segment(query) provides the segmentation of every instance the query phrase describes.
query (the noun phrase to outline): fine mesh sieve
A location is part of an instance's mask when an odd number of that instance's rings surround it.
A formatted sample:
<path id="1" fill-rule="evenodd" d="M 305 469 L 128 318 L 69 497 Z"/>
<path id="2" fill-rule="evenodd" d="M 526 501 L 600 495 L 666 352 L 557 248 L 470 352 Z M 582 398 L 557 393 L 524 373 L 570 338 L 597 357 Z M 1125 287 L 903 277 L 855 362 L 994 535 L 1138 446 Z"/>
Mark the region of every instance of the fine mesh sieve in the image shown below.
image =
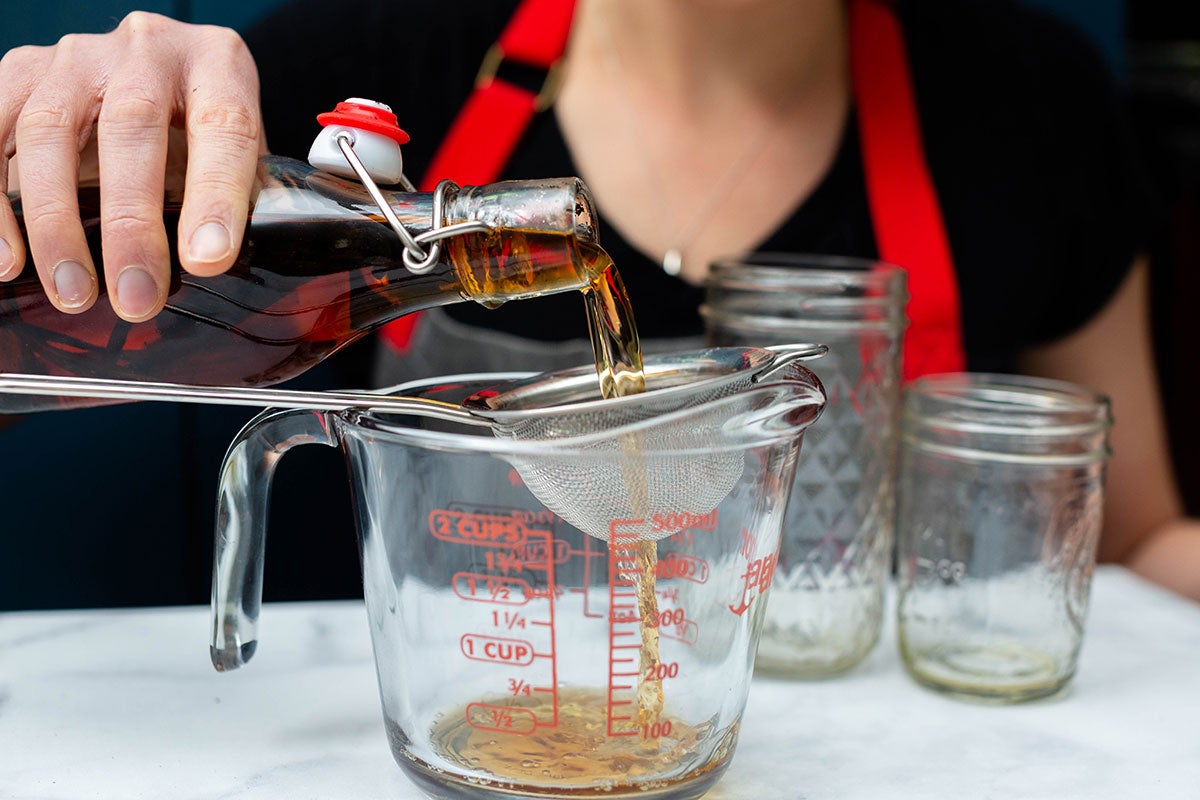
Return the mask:
<path id="1" fill-rule="evenodd" d="M 583 532 L 607 541 L 614 524 L 620 523 L 625 536 L 635 533 L 639 539 L 660 539 L 692 526 L 693 521 L 707 516 L 735 489 L 745 470 L 746 441 L 761 436 L 754 428 L 789 419 L 798 434 L 815 416 L 825 398 L 816 389 L 804 399 L 809 413 L 798 411 L 796 389 L 783 379 L 776 383 L 764 383 L 704 402 L 614 429 L 600 430 L 594 434 L 555 440 L 555 445 L 528 457 L 505 455 L 532 494 L 546 507 Z M 801 372 L 812 374 L 797 365 L 791 379 L 802 380 Z M 640 520 L 642 525 L 635 528 L 629 523 Z"/>
<path id="2" fill-rule="evenodd" d="M 547 446 L 524 455 L 505 454 L 539 502 L 571 524 L 594 537 L 608 540 L 613 521 L 646 520 L 645 538 L 663 538 L 688 525 L 686 521 L 709 514 L 732 490 L 743 473 L 744 437 L 753 435 L 754 426 L 782 418 L 784 411 L 794 412 L 789 421 L 799 434 L 820 412 L 825 397 L 817 379 L 797 362 L 823 354 L 824 346 L 798 344 L 773 350 L 745 347 L 719 348 L 645 358 L 645 393 L 603 400 L 593 366 L 586 366 L 508 381 L 461 399 L 462 408 L 489 419 L 494 436 L 522 442 L 545 442 Z M 756 384 L 765 390 L 751 392 Z M 766 390 L 775 381 L 775 391 Z"/>
<path id="3" fill-rule="evenodd" d="M 761 413 L 770 417 L 781 406 L 779 393 L 746 391 L 769 380 L 799 382 L 812 389 L 793 404 L 798 433 L 820 412 L 825 398 L 818 379 L 797 363 L 824 354 L 823 345 L 791 345 L 769 348 L 727 347 L 646 357 L 645 362 L 646 393 L 603 400 L 594 367 L 586 366 L 508 380 L 464 397 L 454 395 L 448 381 L 426 383 L 423 392 L 406 385 L 413 397 L 359 392 L 312 392 L 234 387 L 204 387 L 54 376 L 0 375 L 0 392 L 78 396 L 127 400 L 161 400 L 333 410 L 363 409 L 386 414 L 413 415 L 490 428 L 495 436 L 524 443 L 546 443 L 544 448 L 527 448 L 529 456 L 507 456 L 531 491 L 549 509 L 594 537 L 608 538 L 611 521 L 708 514 L 733 488 L 742 472 L 742 451 L 713 445 L 729 436 L 731 426 L 753 426 Z M 652 534 L 659 538 L 675 531 L 659 528 Z M 808 418 L 798 412 L 800 405 L 808 409 Z"/>

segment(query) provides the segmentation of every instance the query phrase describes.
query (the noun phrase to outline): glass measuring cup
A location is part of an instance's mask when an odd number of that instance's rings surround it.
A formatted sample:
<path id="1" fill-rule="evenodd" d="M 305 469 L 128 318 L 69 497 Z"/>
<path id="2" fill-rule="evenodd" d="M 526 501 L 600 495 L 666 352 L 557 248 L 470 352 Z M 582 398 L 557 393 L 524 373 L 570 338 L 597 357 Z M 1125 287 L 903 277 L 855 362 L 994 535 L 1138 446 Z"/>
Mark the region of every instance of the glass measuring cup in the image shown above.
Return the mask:
<path id="1" fill-rule="evenodd" d="M 708 403 L 580 437 L 534 442 L 497 439 L 489 433 L 426 419 L 361 412 L 268 411 L 249 424 L 230 450 L 224 471 L 214 578 L 214 663 L 225 670 L 242 664 L 255 650 L 267 500 L 273 466 L 289 448 L 313 442 L 342 448 L 349 465 L 360 531 L 364 586 L 386 728 L 395 760 L 428 795 L 439 798 L 586 797 L 696 798 L 715 782 L 732 756 L 745 699 L 801 434 L 820 411 L 824 395 L 810 372 L 796 365 L 787 376 Z M 646 504 L 643 516 L 611 518 L 607 541 L 583 533 L 543 506 L 525 486 L 521 471 L 541 461 L 625 472 L 634 486 L 640 473 L 677 460 L 737 461 L 736 477 L 705 514 L 662 514 Z M 466 379 L 438 387 L 438 397 L 465 396 L 490 382 Z M 589 448 L 599 436 L 630 442 L 630 448 Z"/>

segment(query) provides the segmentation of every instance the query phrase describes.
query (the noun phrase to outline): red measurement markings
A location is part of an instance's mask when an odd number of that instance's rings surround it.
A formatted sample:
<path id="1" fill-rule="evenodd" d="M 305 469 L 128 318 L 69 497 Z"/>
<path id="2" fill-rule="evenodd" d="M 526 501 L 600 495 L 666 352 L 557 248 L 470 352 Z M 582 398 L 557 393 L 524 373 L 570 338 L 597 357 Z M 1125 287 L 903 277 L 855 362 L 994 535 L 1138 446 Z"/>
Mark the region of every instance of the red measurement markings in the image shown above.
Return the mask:
<path id="1" fill-rule="evenodd" d="M 688 512 L 661 514 L 654 514 L 650 519 L 651 528 L 658 533 L 669 532 L 675 535 L 685 531 L 711 531 L 716 529 L 718 525 L 718 509 L 714 509 L 706 514 L 695 514 Z"/>
<path id="2" fill-rule="evenodd" d="M 694 645 L 698 640 L 698 625 L 694 622 L 687 619 L 685 610 L 681 607 L 660 610 L 657 619 L 653 621 L 659 629 L 660 636 L 676 640 L 688 645 Z"/>
<path id="3" fill-rule="evenodd" d="M 757 549 L 757 537 L 751 533 L 749 529 L 743 528 L 741 533 L 742 537 L 742 542 L 739 550 L 739 554 L 749 561 L 752 559 L 754 553 Z"/>
<path id="4" fill-rule="evenodd" d="M 570 555 L 584 558 L 582 587 L 572 587 L 570 591 L 583 595 L 583 607 L 582 612 L 584 617 L 598 619 L 604 617 L 602 613 L 592 610 L 591 605 L 593 585 L 591 578 L 592 560 L 603 556 L 604 552 L 591 549 L 594 537 L 584 536 L 584 547 L 583 551 L 571 549 Z"/>
<path id="5" fill-rule="evenodd" d="M 536 510 L 510 506 L 476 503 L 451 503 L 452 510 L 464 510 L 496 516 L 503 516 L 516 518 L 522 521 L 527 527 L 548 528 L 557 523 L 559 519 L 553 512 L 543 508 Z"/>
<path id="6" fill-rule="evenodd" d="M 708 563 L 704 559 L 694 556 L 673 552 L 663 554 L 656 565 L 656 577 L 660 580 L 665 580 L 677 578 L 700 584 L 707 583 L 710 571 Z"/>
<path id="7" fill-rule="evenodd" d="M 641 647 L 640 620 L 637 603 L 638 585 L 637 544 L 645 529 L 644 520 L 618 520 L 611 523 L 608 561 L 609 607 L 609 665 L 607 734 L 611 736 L 639 736 L 635 701 L 639 670 L 639 655 Z"/>
<path id="8" fill-rule="evenodd" d="M 548 725 L 556 727 L 559 721 L 557 666 L 556 617 L 556 599 L 563 588 L 556 583 L 556 560 L 545 560 L 544 566 L 547 585 L 548 617 L 545 624 L 549 639 L 549 651 L 547 655 L 550 663 L 550 679 L 548 687 L 537 687 L 533 690 L 547 695 L 551 698 L 552 715 Z M 537 541 L 541 541 L 548 552 L 552 550 L 555 541 L 551 531 L 536 531 Z"/>
<path id="9" fill-rule="evenodd" d="M 699 631 L 698 624 L 692 620 L 685 620 L 677 624 L 660 627 L 660 635 L 665 638 L 669 638 L 690 646 L 696 645 L 698 639 Z"/>
<path id="10" fill-rule="evenodd" d="M 489 603 L 500 607 L 487 610 L 481 622 L 494 628 L 495 632 L 469 631 L 460 636 L 460 651 L 468 659 L 510 669 L 518 667 L 526 677 L 518 678 L 501 672 L 491 679 L 499 682 L 493 689 L 515 697 L 548 696 L 548 708 L 540 711 L 487 703 L 473 703 L 467 714 L 467 722 L 477 728 L 527 735 L 539 727 L 558 725 L 558 704 L 555 617 L 555 602 L 562 589 L 555 584 L 555 566 L 553 560 L 536 556 L 553 552 L 553 532 L 527 526 L 524 530 L 525 540 L 516 548 L 503 548 L 493 545 L 483 553 L 484 570 L 477 572 L 458 572 L 451 580 L 452 590 L 461 599 Z M 514 569 L 544 572 L 544 581 L 526 574 L 523 578 L 510 574 Z M 509 631 L 521 631 L 521 639 L 503 633 Z M 542 667 L 534 667 L 540 660 Z"/>
<path id="11" fill-rule="evenodd" d="M 492 612 L 492 622 L 495 627 L 507 630 L 525 629 L 528 622 L 527 618 L 521 613 L 513 611 L 501 611 L 497 610 Z"/>
<path id="12" fill-rule="evenodd" d="M 534 732 L 538 724 L 535 714 L 531 710 L 515 707 L 484 703 L 470 703 L 465 710 L 466 721 L 473 728 L 520 735 L 528 735 Z"/>
<path id="13" fill-rule="evenodd" d="M 735 614 L 741 616 L 748 610 L 757 596 L 765 593 L 769 588 L 773 580 L 777 564 L 777 553 L 773 553 L 767 556 L 748 561 L 746 571 L 742 574 L 743 584 L 740 600 L 735 604 L 731 604 L 727 607 Z"/>
<path id="14" fill-rule="evenodd" d="M 654 682 L 661 682 L 667 679 L 678 677 L 680 671 L 679 662 L 661 662 L 649 665 L 642 677 L 645 681 Z"/>
<path id="15" fill-rule="evenodd" d="M 459 598 L 472 601 L 487 602 L 509 605 L 523 605 L 533 598 L 546 596 L 547 592 L 536 592 L 528 582 L 520 578 L 464 572 L 454 574 L 452 581 L 453 591 Z"/>
<path id="16" fill-rule="evenodd" d="M 552 550 L 554 564 L 564 564 L 571 558 L 572 551 L 567 541 L 556 539 L 552 539 L 552 548 L 548 548 L 548 542 L 531 540 L 527 542 L 522 546 L 514 549 L 513 554 L 517 557 L 540 565 L 547 561 L 548 550 Z"/>
<path id="17" fill-rule="evenodd" d="M 681 607 L 670 609 L 660 609 L 656 617 L 653 617 L 648 623 L 654 626 L 664 628 L 682 624 L 686 618 L 686 611 Z"/>
<path id="18" fill-rule="evenodd" d="M 429 513 L 429 527 L 433 536 L 443 541 L 470 545 L 511 548 L 526 543 L 527 529 L 523 522 L 515 517 L 466 512 L 444 509 L 436 509 Z"/>
<path id="19" fill-rule="evenodd" d="M 484 553 L 486 569 L 504 572 L 520 572 L 527 566 L 532 568 L 538 565 L 530 564 L 516 555 L 516 551 L 508 550 L 489 550 Z"/>
<path id="20" fill-rule="evenodd" d="M 481 634 L 467 633 L 460 638 L 460 648 L 466 657 L 475 660 L 519 666 L 531 665 L 536 655 L 533 645 L 528 641 L 489 636 Z"/>

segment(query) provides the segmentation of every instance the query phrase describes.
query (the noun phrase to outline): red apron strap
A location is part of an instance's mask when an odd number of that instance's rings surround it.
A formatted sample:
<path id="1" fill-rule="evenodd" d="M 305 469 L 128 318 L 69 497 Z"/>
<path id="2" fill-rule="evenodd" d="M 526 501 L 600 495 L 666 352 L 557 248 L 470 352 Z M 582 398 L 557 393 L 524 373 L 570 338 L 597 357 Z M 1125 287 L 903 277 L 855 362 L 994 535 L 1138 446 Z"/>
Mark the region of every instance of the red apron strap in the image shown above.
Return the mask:
<path id="1" fill-rule="evenodd" d="M 489 49 L 480 68 L 475 87 L 434 156 L 419 185 L 421 191 L 432 191 L 440 180 L 449 178 L 463 185 L 479 185 L 494 181 L 504 167 L 535 114 L 546 107 L 553 98 L 554 67 L 565 51 L 575 4 L 573 0 L 523 0 L 494 45 Z M 546 80 L 540 92 L 536 93 L 503 79 L 497 74 L 504 61 L 514 62 L 546 72 Z M 386 325 L 381 332 L 383 342 L 404 353 L 411 342 L 420 314 L 410 314 Z"/>
<path id="2" fill-rule="evenodd" d="M 544 109 L 552 99 L 554 77 L 552 69 L 566 50 L 575 0 L 523 0 L 496 42 L 486 54 L 476 80 L 476 87 L 457 117 L 432 160 L 420 184 L 422 191 L 432 191 L 440 180 L 449 178 L 463 185 L 477 185 L 490 182 L 497 178 L 536 112 Z M 546 82 L 538 93 L 504 80 L 497 73 L 504 62 L 514 62 L 546 73 Z"/>
<path id="3" fill-rule="evenodd" d="M 905 267 L 908 278 L 910 323 L 904 341 L 903 375 L 907 381 L 923 374 L 965 370 L 957 282 L 942 214 L 924 154 L 906 49 L 900 25 L 891 4 L 877 0 L 853 0 L 850 7 L 850 48 L 851 70 L 870 212 L 880 259 Z"/>

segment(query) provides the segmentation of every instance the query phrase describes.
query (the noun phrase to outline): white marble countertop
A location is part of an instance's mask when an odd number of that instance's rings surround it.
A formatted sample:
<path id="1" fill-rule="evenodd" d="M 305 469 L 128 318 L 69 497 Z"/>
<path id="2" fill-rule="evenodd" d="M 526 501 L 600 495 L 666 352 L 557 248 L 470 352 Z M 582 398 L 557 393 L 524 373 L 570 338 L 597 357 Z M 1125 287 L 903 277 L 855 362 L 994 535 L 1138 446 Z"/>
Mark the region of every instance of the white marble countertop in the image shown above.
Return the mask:
<path id="1" fill-rule="evenodd" d="M 383 730 L 364 608 L 359 602 L 268 605 L 261 616 L 262 645 L 250 666 L 226 676 L 213 671 L 207 659 L 208 609 L 199 607 L 121 611 L 0 613 L 0 798 L 26 800 L 248 798 L 417 800 L 422 797 L 391 759 Z M 866 664 L 841 679 L 809 683 L 756 678 L 732 767 L 705 800 L 773 800 L 777 798 L 1006 798 L 1101 799 L 1200 798 L 1200 606 L 1169 595 L 1116 568 L 1098 569 L 1080 670 L 1069 692 L 1049 701 L 1013 707 L 976 706 L 945 698 L 912 684 L 900 667 L 890 628 Z"/>

